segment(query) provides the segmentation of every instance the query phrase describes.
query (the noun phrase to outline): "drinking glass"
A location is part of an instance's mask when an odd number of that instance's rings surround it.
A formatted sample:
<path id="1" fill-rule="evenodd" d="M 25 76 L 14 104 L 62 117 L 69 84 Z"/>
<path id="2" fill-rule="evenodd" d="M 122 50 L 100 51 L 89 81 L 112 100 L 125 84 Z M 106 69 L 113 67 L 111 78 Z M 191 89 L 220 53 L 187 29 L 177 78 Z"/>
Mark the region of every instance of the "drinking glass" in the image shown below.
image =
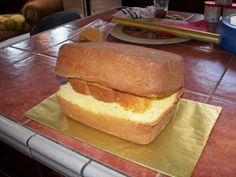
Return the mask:
<path id="1" fill-rule="evenodd" d="M 169 0 L 154 0 L 153 3 L 155 11 L 154 12 L 154 16 L 157 18 L 165 18 L 166 16 L 166 15 L 168 8 L 169 4 Z"/>

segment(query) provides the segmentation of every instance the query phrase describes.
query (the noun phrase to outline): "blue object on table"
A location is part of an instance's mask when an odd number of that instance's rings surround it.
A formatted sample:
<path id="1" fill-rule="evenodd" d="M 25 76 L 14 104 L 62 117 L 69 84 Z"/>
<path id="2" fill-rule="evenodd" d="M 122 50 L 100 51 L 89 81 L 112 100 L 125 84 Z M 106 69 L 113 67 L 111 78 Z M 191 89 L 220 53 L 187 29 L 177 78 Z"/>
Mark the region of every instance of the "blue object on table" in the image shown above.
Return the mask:
<path id="1" fill-rule="evenodd" d="M 232 15 L 221 18 L 223 19 L 221 20 L 218 28 L 218 32 L 221 36 L 221 40 L 220 45 L 221 47 L 232 52 L 236 53 L 236 14 L 234 14 Z"/>

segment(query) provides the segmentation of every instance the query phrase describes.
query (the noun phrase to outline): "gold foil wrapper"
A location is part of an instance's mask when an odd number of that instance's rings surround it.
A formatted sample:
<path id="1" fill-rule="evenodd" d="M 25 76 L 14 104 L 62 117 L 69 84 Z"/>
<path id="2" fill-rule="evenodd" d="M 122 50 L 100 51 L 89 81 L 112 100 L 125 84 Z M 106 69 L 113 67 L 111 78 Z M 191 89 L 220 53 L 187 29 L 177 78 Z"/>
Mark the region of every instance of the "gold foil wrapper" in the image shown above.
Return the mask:
<path id="1" fill-rule="evenodd" d="M 120 25 L 135 27 L 143 29 L 146 29 L 155 31 L 166 32 L 166 33 L 189 39 L 192 39 L 198 41 L 206 42 L 210 42 L 214 44 L 220 44 L 220 39 L 221 41 L 220 35 L 218 34 L 202 31 L 191 29 L 180 27 L 173 26 L 159 23 L 155 23 L 151 22 L 138 20 L 134 19 L 123 18 L 117 17 L 113 17 L 111 21 Z"/>
<path id="2" fill-rule="evenodd" d="M 178 109 L 174 116 L 167 126 L 153 142 L 147 145 L 139 145 L 105 133 L 84 125 L 63 115 L 57 102 L 55 94 L 41 103 L 37 105 L 25 113 L 27 117 L 50 127 L 62 133 L 70 136 L 90 145 L 103 150 L 114 155 L 125 159 L 146 167 L 166 175 L 181 177 L 186 177 L 190 176 L 198 161 L 209 137 L 211 131 L 221 111 L 220 107 L 192 101 L 184 99 L 180 99 Z"/>

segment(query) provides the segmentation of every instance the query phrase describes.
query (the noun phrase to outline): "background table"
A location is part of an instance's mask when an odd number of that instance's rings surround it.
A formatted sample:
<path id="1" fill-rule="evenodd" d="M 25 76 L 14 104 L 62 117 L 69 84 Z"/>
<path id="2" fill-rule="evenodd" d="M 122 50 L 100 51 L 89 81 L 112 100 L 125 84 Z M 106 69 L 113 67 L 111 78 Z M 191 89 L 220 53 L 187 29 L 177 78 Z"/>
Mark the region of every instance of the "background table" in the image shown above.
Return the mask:
<path id="1" fill-rule="evenodd" d="M 73 43 L 73 40 L 68 40 L 68 36 L 81 27 L 98 18 L 108 21 L 110 21 L 112 16 L 117 10 L 115 9 L 107 12 L 79 20 L 39 34 L 1 50 L 0 55 L 0 133 L 1 141 L 8 143 L 31 158 L 35 159 L 60 172 L 69 175 L 82 174 L 85 176 L 98 176 L 96 175 L 119 176 L 127 175 L 134 176 L 159 176 L 156 172 L 112 155 L 103 151 L 90 146 L 72 138 L 64 135 L 32 120 L 27 119 L 23 114 L 29 109 L 57 91 L 60 85 L 66 82 L 66 79 L 60 77 L 55 74 L 55 66 L 57 54 L 59 47 L 66 43 Z M 223 110 L 211 134 L 206 146 L 196 167 L 193 172 L 192 176 L 196 177 L 207 176 L 222 176 L 233 177 L 236 173 L 236 82 L 236 55 L 226 51 L 217 46 L 207 43 L 192 41 L 179 44 L 147 46 L 153 48 L 160 49 L 180 54 L 184 58 L 185 72 L 185 89 L 183 98 L 221 106 Z M 124 43 L 108 35 L 107 41 Z"/>

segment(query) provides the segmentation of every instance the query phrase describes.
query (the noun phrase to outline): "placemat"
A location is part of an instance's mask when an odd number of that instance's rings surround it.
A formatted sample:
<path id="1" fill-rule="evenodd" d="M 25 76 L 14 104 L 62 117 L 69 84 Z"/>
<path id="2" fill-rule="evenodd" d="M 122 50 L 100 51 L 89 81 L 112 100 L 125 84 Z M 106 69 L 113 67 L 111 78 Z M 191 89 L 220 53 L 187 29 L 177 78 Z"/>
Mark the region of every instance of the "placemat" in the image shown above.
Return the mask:
<path id="1" fill-rule="evenodd" d="M 180 100 L 178 110 L 168 125 L 154 141 L 147 145 L 139 145 L 116 137 L 86 126 L 67 117 L 62 113 L 58 104 L 57 103 L 55 95 L 53 95 L 28 111 L 24 114 L 29 118 L 32 119 L 50 127 L 62 133 L 73 137 L 81 141 L 117 156 L 128 160 L 164 174 L 172 176 L 183 177 L 187 177 L 191 176 L 192 172 L 196 165 L 199 159 L 213 127 L 221 111 L 220 107 L 183 99 Z"/>

